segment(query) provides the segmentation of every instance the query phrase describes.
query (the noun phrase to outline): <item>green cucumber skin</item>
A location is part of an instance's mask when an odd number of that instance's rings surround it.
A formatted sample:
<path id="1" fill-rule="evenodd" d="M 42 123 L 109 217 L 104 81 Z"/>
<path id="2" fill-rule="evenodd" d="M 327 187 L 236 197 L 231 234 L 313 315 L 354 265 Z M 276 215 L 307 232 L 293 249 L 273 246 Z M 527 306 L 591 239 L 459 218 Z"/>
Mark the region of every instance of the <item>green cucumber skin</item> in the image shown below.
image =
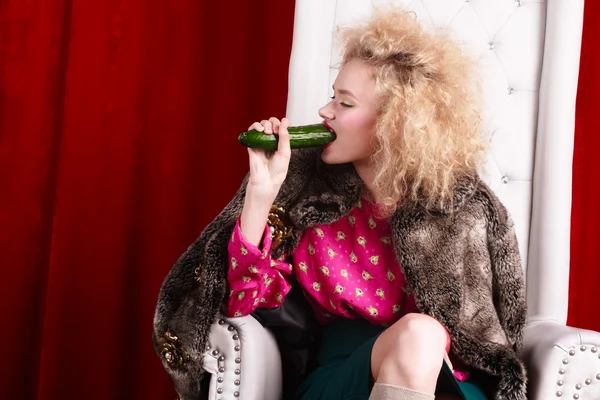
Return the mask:
<path id="1" fill-rule="evenodd" d="M 288 128 L 290 139 L 290 147 L 294 149 L 316 147 L 321 147 L 331 142 L 336 139 L 335 133 L 322 124 L 309 125 L 293 127 Z M 263 150 L 272 151 L 276 150 L 278 145 L 278 135 L 268 134 L 254 130 L 250 130 L 240 134 L 238 138 L 240 143 L 247 147 L 254 148 L 258 148 Z"/>

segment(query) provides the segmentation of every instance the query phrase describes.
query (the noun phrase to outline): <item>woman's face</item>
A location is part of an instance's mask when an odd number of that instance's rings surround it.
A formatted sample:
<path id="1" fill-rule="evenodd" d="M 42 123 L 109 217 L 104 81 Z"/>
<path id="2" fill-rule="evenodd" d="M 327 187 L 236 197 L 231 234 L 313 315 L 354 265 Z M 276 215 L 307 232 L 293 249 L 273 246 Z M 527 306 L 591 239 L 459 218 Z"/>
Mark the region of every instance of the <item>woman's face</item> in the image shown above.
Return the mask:
<path id="1" fill-rule="evenodd" d="M 324 123 L 334 130 L 337 136 L 335 141 L 326 146 L 322 154 L 322 159 L 325 163 L 332 164 L 352 163 L 359 165 L 364 163 L 368 165 L 373 149 L 373 141 L 375 134 L 377 107 L 374 90 L 375 88 L 374 67 L 370 66 L 359 60 L 351 60 L 342 67 L 334 83 L 334 94 L 331 101 L 319 110 L 319 115 L 324 119 Z"/>

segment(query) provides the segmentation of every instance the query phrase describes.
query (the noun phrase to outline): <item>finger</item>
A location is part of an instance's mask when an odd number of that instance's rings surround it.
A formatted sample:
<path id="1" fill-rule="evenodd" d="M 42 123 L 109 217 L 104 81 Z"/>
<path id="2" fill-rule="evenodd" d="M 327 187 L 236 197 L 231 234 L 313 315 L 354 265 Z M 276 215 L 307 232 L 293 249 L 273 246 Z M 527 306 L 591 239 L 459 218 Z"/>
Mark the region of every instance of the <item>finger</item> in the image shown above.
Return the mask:
<path id="1" fill-rule="evenodd" d="M 250 130 L 254 130 L 261 131 L 261 133 L 264 129 L 263 124 L 262 126 L 260 122 L 255 122 L 247 129 Z"/>
<path id="2" fill-rule="evenodd" d="M 273 132 L 276 133 L 278 133 L 281 122 L 277 118 L 273 117 L 272 117 L 268 120 L 271 122 L 273 128 Z"/>
<path id="3" fill-rule="evenodd" d="M 289 157 L 291 153 L 289 134 L 288 130 L 289 122 L 287 118 L 283 118 L 280 125 L 278 134 L 279 136 L 278 147 L 278 151 L 282 156 Z"/>
<path id="4" fill-rule="evenodd" d="M 265 156 L 263 151 L 251 148 L 248 148 L 249 162 L 250 173 L 257 171 L 264 162 L 264 160 Z"/>
<path id="5" fill-rule="evenodd" d="M 260 122 L 264 127 L 264 133 L 268 134 L 272 134 L 273 132 L 272 124 L 271 122 L 267 120 L 264 120 Z"/>

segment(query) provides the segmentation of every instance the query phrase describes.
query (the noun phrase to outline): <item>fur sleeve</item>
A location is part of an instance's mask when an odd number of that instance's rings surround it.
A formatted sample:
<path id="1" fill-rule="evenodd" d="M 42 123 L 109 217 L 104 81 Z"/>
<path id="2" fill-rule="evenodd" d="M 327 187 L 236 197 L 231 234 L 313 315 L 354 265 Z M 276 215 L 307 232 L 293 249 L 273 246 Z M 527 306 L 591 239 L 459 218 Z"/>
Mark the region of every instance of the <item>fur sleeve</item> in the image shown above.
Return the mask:
<path id="1" fill-rule="evenodd" d="M 491 207 L 488 226 L 488 240 L 493 276 L 493 292 L 496 308 L 500 321 L 508 339 L 516 352 L 522 347 L 522 336 L 526 318 L 526 302 L 524 273 L 519 252 L 518 244 L 513 222 L 507 210 L 497 197 L 489 191 L 491 202 Z"/>
<path id="2" fill-rule="evenodd" d="M 177 261 L 164 280 L 160 290 L 154 319 L 153 340 L 155 348 L 172 380 L 176 390 L 182 399 L 191 399 L 200 398 L 200 384 L 203 372 L 202 359 L 211 326 L 220 310 L 226 289 L 226 276 L 227 244 L 237 218 L 241 212 L 248 177 L 246 177 L 236 195 L 224 209 L 203 231 L 200 236 Z M 188 360 L 184 365 L 169 365 L 162 354 L 166 342 L 181 349 Z M 164 339 L 170 335 L 177 337 L 176 344 Z"/>
<path id="3" fill-rule="evenodd" d="M 169 374 L 180 397 L 185 400 L 200 398 L 200 383 L 204 372 L 202 362 L 203 355 L 211 327 L 222 307 L 227 287 L 227 259 L 228 243 L 236 222 L 242 211 L 249 176 L 247 175 L 234 197 L 218 216 L 205 228 L 199 237 L 176 262 L 164 280 L 159 293 L 155 314 L 152 338 L 154 343 L 155 349 Z M 314 164 L 316 153 L 314 149 L 293 150 L 287 177 L 276 199 L 276 204 L 286 207 L 295 200 L 302 191 L 309 178 L 310 165 Z M 172 355 L 173 349 L 187 361 L 179 364 L 174 363 L 170 365 L 166 360 L 164 352 L 169 351 Z"/>

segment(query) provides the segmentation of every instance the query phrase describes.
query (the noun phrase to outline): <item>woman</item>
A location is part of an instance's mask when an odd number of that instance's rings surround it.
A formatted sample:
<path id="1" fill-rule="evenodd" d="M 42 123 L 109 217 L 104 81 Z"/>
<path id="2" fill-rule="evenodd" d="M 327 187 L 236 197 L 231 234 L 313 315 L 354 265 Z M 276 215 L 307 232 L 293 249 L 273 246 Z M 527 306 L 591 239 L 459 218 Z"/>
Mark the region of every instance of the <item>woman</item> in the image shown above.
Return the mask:
<path id="1" fill-rule="evenodd" d="M 175 266 L 164 284 L 159 303 L 154 335 L 162 335 L 169 328 L 186 337 L 181 321 L 194 315 L 200 322 L 200 336 L 205 335 L 221 301 L 227 302 L 223 312 L 230 316 L 246 315 L 260 308 L 277 309 L 285 302 L 291 276 L 298 282 L 323 328 L 316 368 L 298 390 L 298 399 L 399 399 L 470 398 L 525 399 L 525 370 L 518 356 L 525 317 L 524 281 L 516 239 L 510 217 L 496 196 L 477 176 L 483 157 L 479 126 L 480 101 L 473 78 L 473 65 L 447 35 L 425 32 L 411 14 L 398 11 L 377 12 L 367 24 L 344 30 L 344 54 L 341 68 L 333 87 L 334 97 L 318 113 L 338 138 L 323 149 L 290 151 L 287 119 L 270 118 L 250 127 L 279 137 L 278 149 L 273 155 L 249 148 L 250 173 L 234 199 Z M 213 302 L 194 307 L 195 312 L 183 312 L 185 301 L 174 302 L 171 297 L 181 273 L 195 264 L 203 298 L 211 298 Z M 294 233 L 274 243 L 267 219 L 273 203 L 282 207 Z M 225 274 L 229 291 L 224 293 Z"/>

